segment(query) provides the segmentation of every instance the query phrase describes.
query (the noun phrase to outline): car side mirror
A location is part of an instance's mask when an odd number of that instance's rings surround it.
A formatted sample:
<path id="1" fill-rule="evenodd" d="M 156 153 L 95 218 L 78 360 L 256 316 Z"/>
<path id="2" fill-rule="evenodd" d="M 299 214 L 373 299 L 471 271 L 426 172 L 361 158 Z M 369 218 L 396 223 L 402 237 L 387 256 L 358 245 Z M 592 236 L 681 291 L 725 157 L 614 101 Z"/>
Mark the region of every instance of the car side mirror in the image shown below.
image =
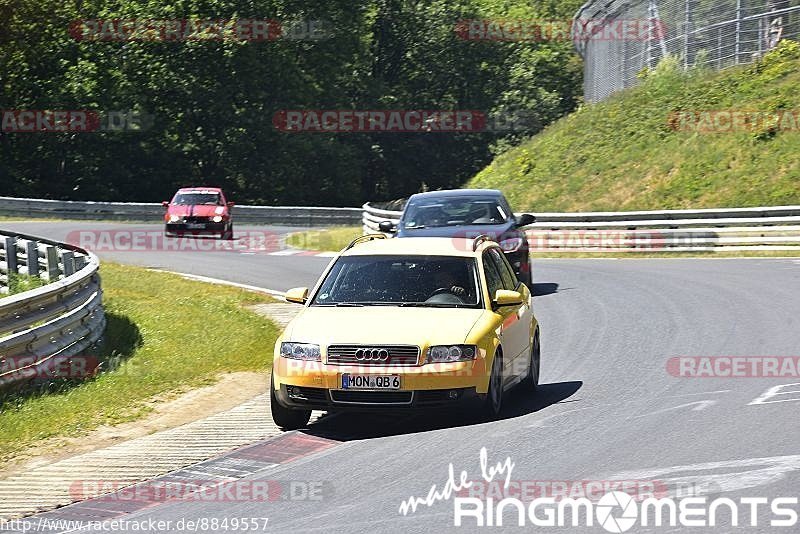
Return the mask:
<path id="1" fill-rule="evenodd" d="M 169 201 L 165 201 L 167 200 L 163 201 L 162 200 L 161 205 L 164 207 L 168 207 L 169 205 Z"/>
<path id="2" fill-rule="evenodd" d="M 527 213 L 523 213 L 517 220 L 517 227 L 523 227 L 531 224 L 537 221 L 534 215 Z"/>
<path id="3" fill-rule="evenodd" d="M 233 202 L 227 202 L 227 207 L 230 208 L 234 207 L 235 203 Z"/>
<path id="4" fill-rule="evenodd" d="M 390 221 L 381 221 L 379 224 L 379 229 L 381 232 L 388 233 L 394 233 L 396 232 L 396 228 L 395 224 Z"/>
<path id="5" fill-rule="evenodd" d="M 295 303 L 300 304 L 305 304 L 307 300 L 308 291 L 308 287 L 299 287 L 290 289 L 285 293 L 284 297 L 287 302 Z"/>
<path id="6" fill-rule="evenodd" d="M 523 298 L 521 292 L 500 289 L 496 291 L 493 302 L 496 307 L 513 306 L 523 304 Z"/>

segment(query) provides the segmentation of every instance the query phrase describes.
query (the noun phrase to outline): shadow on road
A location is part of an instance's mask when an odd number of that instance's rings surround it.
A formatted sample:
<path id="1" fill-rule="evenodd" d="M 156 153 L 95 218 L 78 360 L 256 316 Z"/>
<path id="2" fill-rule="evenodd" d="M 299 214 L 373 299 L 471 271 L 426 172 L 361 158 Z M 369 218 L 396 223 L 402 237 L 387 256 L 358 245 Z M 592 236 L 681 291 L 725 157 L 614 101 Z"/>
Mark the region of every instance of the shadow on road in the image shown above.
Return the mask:
<path id="1" fill-rule="evenodd" d="M 531 288 L 531 292 L 534 297 L 544 296 L 556 293 L 559 291 L 559 283 L 533 283 Z"/>
<path id="2" fill-rule="evenodd" d="M 375 438 L 423 432 L 455 427 L 492 423 L 481 417 L 478 406 L 470 406 L 460 411 L 436 412 L 417 414 L 404 414 L 342 413 L 325 415 L 303 432 L 310 435 L 341 441 Z M 504 397 L 504 406 L 499 419 L 509 419 L 519 417 L 542 410 L 552 405 L 564 401 L 576 393 L 584 383 L 580 381 L 541 384 L 535 396 L 517 387 Z"/>

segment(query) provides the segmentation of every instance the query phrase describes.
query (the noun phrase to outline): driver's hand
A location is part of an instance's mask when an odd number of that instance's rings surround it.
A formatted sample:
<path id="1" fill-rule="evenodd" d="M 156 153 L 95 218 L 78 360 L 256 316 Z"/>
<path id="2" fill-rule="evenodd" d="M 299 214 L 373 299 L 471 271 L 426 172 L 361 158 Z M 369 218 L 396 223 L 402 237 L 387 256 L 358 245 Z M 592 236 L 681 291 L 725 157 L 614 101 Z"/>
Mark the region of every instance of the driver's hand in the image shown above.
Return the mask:
<path id="1" fill-rule="evenodd" d="M 455 295 L 460 297 L 464 295 L 466 290 L 462 287 L 458 286 L 453 286 L 450 288 L 450 292 Z"/>

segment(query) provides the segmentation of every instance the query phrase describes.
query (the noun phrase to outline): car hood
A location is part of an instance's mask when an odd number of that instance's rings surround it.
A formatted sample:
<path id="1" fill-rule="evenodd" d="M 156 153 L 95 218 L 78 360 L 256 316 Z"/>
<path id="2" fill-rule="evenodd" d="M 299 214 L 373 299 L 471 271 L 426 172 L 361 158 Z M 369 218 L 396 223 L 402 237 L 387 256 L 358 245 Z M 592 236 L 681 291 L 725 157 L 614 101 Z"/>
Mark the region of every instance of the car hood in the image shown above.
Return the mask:
<path id="1" fill-rule="evenodd" d="M 482 309 L 450 308 L 405 308 L 380 306 L 350 307 L 312 307 L 303 308 L 300 313 L 287 327 L 283 339 L 287 341 L 315 343 L 325 346 L 332 344 L 405 344 L 422 346 L 428 344 L 457 344 L 465 341 L 471 329 L 486 310 Z"/>
<path id="2" fill-rule="evenodd" d="M 205 217 L 212 217 L 216 215 L 223 215 L 227 212 L 225 206 L 207 205 L 169 205 L 167 215 L 175 215 L 184 217 L 188 216 Z"/>
<path id="3" fill-rule="evenodd" d="M 501 236 L 508 237 L 508 234 L 516 234 L 516 230 L 513 222 L 509 222 L 498 225 L 467 225 L 435 227 L 416 229 L 406 229 L 401 227 L 398 232 L 398 237 L 460 237 L 473 238 L 481 234 L 486 235 L 493 239 L 500 239 Z"/>

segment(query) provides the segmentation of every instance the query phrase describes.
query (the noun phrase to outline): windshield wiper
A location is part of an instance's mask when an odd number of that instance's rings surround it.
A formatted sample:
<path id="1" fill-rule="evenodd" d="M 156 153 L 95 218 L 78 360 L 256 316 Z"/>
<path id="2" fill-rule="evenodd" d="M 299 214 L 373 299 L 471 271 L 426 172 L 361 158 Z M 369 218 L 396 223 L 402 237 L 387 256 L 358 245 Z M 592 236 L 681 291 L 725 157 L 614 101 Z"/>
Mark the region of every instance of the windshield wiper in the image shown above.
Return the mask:
<path id="1" fill-rule="evenodd" d="M 424 225 L 416 225 L 414 226 L 406 226 L 405 229 L 408 230 L 419 229 L 423 229 L 427 227 Z"/>
<path id="2" fill-rule="evenodd" d="M 402 307 L 424 307 L 445 308 L 460 307 L 464 307 L 467 305 L 465 304 L 433 302 L 402 302 L 397 304 L 397 306 Z"/>

